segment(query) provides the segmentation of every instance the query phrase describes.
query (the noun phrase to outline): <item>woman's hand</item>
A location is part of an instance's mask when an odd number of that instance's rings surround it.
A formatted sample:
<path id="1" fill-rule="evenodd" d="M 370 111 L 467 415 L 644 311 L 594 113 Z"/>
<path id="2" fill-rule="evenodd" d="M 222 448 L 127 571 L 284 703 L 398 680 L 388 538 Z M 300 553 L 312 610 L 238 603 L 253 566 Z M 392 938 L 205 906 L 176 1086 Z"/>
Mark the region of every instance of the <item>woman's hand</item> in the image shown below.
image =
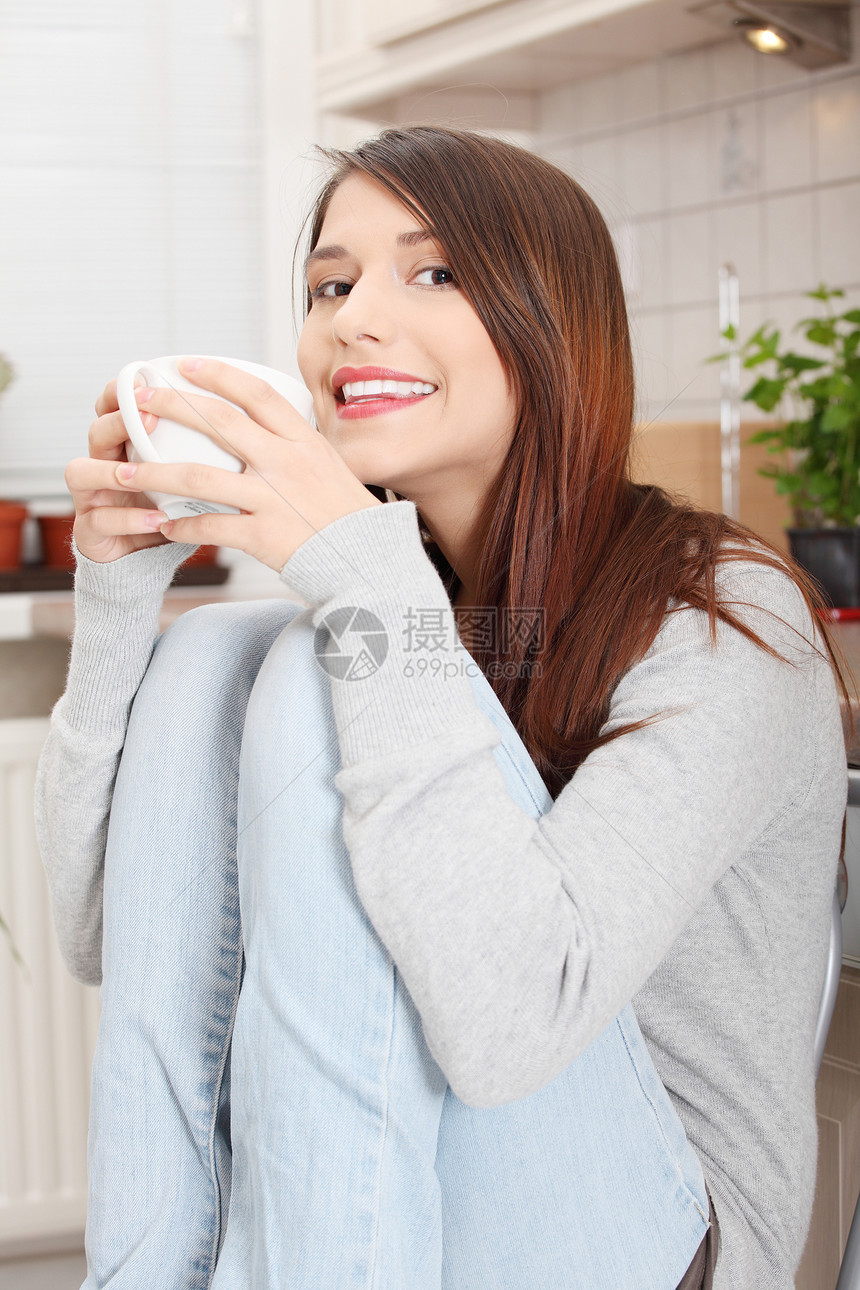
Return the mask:
<path id="1" fill-rule="evenodd" d="M 114 466 L 115 486 L 127 490 L 133 498 L 146 488 L 238 507 L 240 514 L 207 513 L 163 523 L 161 531 L 173 541 L 226 546 L 244 551 L 277 572 L 309 537 L 335 520 L 354 511 L 382 504 L 352 473 L 332 446 L 267 381 L 217 360 L 195 360 L 196 369 L 180 362 L 180 370 L 191 381 L 223 398 L 183 393 L 164 388 L 135 391 L 140 408 L 204 432 L 247 464 L 242 474 L 195 463 L 177 464 L 144 462 Z"/>
<path id="2" fill-rule="evenodd" d="M 158 530 L 168 517 L 154 508 L 151 500 L 144 495 L 119 484 L 114 473 L 117 463 L 126 461 L 127 434 L 118 406 L 115 380 L 109 383 L 95 405 L 97 417 L 89 429 L 90 457 L 72 460 L 66 468 L 65 481 L 75 503 L 74 539 L 81 553 L 95 562 L 111 562 L 126 554 L 149 546 L 165 544 L 167 540 Z M 143 415 L 143 423 L 149 433 L 157 423 L 157 416 Z"/>

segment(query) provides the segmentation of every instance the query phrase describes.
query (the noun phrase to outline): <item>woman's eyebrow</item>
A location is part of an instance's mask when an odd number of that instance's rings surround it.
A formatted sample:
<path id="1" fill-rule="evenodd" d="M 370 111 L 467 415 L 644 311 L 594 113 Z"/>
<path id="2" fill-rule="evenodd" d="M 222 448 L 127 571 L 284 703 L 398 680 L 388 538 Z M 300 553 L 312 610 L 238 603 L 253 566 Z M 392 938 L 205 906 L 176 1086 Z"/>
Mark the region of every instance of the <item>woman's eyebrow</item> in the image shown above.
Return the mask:
<path id="1" fill-rule="evenodd" d="M 337 244 L 319 247 L 310 252 L 305 262 L 305 270 L 313 263 L 320 260 L 331 261 L 343 260 L 349 258 L 350 253 L 344 246 Z M 396 235 L 396 243 L 398 247 L 408 248 L 417 246 L 427 241 L 435 240 L 434 235 L 427 229 L 416 229 Z"/>

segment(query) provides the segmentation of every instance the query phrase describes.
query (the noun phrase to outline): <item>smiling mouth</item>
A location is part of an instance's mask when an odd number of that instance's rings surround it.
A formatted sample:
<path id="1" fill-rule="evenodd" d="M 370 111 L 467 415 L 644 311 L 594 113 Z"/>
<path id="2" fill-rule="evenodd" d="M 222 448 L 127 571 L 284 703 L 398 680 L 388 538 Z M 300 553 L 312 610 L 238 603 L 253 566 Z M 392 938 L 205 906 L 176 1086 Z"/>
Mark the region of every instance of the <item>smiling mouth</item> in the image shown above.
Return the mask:
<path id="1" fill-rule="evenodd" d="M 434 385 L 420 381 L 408 382 L 389 379 L 381 380 L 372 380 L 345 382 L 336 392 L 336 400 L 346 407 L 391 401 L 414 401 L 432 394 L 438 388 Z"/>

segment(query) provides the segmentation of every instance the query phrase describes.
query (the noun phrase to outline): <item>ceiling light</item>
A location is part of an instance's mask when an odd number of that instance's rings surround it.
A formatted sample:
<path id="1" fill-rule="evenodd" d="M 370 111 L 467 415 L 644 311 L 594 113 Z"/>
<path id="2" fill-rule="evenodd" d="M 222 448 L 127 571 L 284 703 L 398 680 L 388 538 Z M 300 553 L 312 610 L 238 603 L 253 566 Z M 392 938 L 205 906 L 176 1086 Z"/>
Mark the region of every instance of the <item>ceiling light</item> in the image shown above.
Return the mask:
<path id="1" fill-rule="evenodd" d="M 756 50 L 762 53 L 785 53 L 791 46 L 793 42 L 790 38 L 775 27 L 750 20 L 737 20 L 735 25 L 741 30 L 744 37 Z"/>

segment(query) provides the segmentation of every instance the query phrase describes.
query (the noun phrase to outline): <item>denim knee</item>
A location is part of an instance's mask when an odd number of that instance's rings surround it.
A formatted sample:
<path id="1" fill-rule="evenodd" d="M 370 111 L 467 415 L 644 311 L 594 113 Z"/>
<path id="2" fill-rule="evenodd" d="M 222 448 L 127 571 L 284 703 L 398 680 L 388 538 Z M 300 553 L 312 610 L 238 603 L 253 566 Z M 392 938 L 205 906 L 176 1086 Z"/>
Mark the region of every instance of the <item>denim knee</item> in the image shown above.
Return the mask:
<path id="1" fill-rule="evenodd" d="M 310 720 L 315 706 L 327 723 L 333 716 L 330 686 L 341 683 L 327 673 L 320 662 L 316 650 L 317 633 L 312 620 L 313 610 L 299 607 L 301 611 L 282 623 L 281 629 L 268 651 L 255 683 L 251 701 L 255 715 L 266 726 L 280 709 L 294 715 L 301 710 L 303 720 Z"/>
<path id="2" fill-rule="evenodd" d="M 151 689 L 155 681 L 164 684 L 168 692 L 165 697 L 178 699 L 192 693 L 218 693 L 229 679 L 249 670 L 256 673 L 277 636 L 290 621 L 306 609 L 300 603 L 285 600 L 247 602 L 211 603 L 195 607 L 179 616 L 158 638 L 146 678 L 147 688 Z"/>
<path id="3" fill-rule="evenodd" d="M 219 650 L 247 637 L 252 638 L 260 633 L 269 633 L 276 628 L 281 629 L 297 615 L 307 611 L 303 605 L 289 600 L 264 600 L 243 602 L 214 602 L 197 606 L 183 613 L 166 628 L 159 638 L 158 644 L 159 650 L 170 649 L 200 651 L 202 646 Z M 196 655 L 195 662 L 207 665 L 211 659 L 208 653 Z"/>

